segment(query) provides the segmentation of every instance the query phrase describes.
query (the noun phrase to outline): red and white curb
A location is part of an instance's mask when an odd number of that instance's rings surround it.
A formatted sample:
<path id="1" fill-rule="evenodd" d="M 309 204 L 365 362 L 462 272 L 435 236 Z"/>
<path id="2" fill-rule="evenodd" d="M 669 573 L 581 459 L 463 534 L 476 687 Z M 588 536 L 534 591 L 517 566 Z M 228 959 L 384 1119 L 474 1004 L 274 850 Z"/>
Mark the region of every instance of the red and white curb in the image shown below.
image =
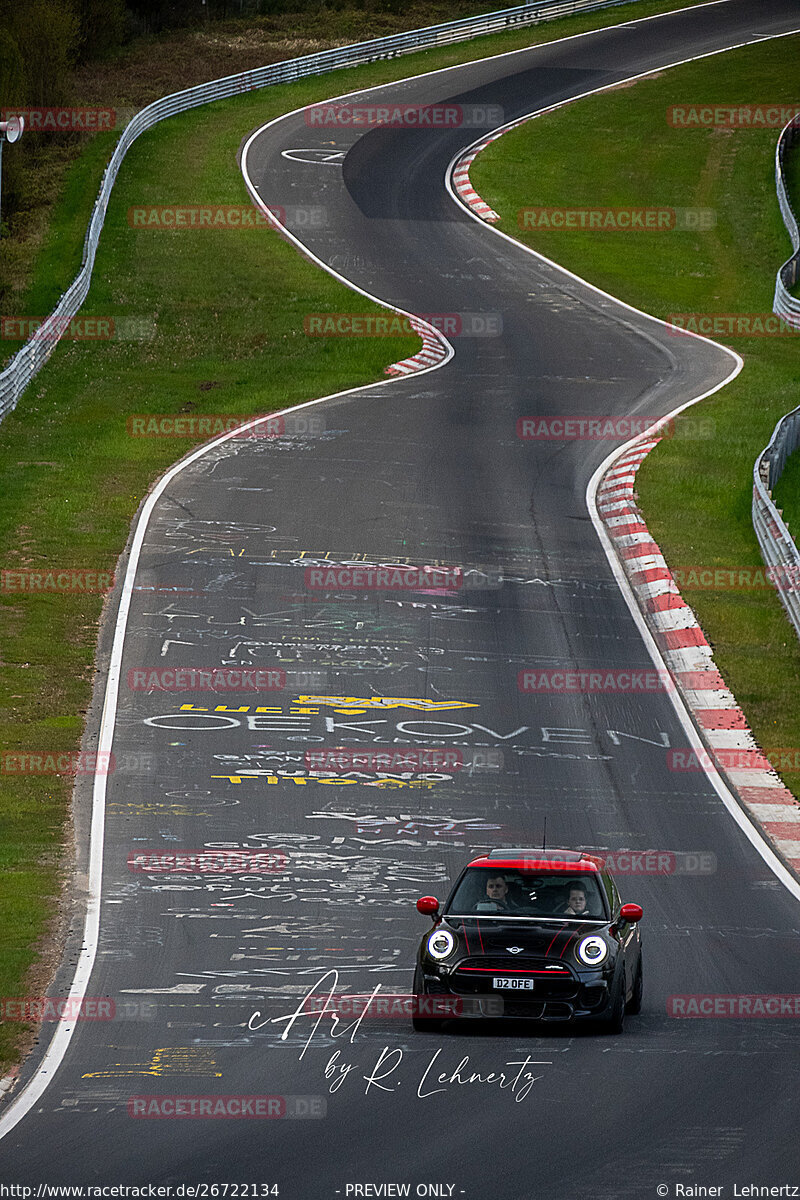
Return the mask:
<path id="1" fill-rule="evenodd" d="M 448 356 L 448 348 L 441 338 L 433 331 L 431 326 L 419 319 L 411 316 L 408 322 L 423 340 L 423 348 L 412 356 L 386 367 L 384 373 L 392 375 L 405 375 L 442 363 Z"/>
<path id="2" fill-rule="evenodd" d="M 491 143 L 499 135 L 492 135 L 470 150 L 459 159 L 454 167 L 452 176 L 454 188 L 461 199 L 474 212 L 483 219 L 490 222 L 500 220 L 499 216 L 475 191 L 469 179 L 469 168 L 477 155 Z"/>
<path id="3" fill-rule="evenodd" d="M 476 192 L 469 178 L 469 169 L 476 157 L 493 142 L 509 131 L 533 119 L 541 113 L 526 115 L 505 125 L 488 136 L 478 144 L 474 145 L 455 162 L 452 172 L 453 187 L 460 198 L 473 212 L 487 222 L 494 222 L 500 220 L 500 215 L 491 208 Z"/>
<path id="4" fill-rule="evenodd" d="M 734 697 L 714 663 L 712 651 L 692 609 L 685 602 L 658 546 L 654 541 L 634 500 L 634 480 L 640 464 L 661 438 L 651 437 L 628 449 L 604 476 L 597 493 L 597 508 L 669 670 L 709 749 L 709 759 L 726 775 L 746 812 L 754 819 L 789 866 L 800 875 L 800 806 L 759 748 Z"/>

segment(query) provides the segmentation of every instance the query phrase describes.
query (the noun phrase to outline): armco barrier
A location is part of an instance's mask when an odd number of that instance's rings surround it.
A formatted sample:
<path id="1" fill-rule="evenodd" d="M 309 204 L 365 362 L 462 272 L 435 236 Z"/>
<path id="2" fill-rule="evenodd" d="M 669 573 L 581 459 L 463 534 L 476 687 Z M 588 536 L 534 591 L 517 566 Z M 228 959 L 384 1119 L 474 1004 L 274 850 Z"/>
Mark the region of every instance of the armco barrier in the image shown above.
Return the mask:
<path id="1" fill-rule="evenodd" d="M 800 124 L 796 118 L 787 124 L 780 134 L 777 145 L 775 169 L 777 194 L 782 215 L 792 243 L 793 255 L 780 267 L 777 277 L 773 311 L 800 330 L 800 300 L 790 294 L 788 289 L 794 286 L 800 278 L 800 233 L 797 216 L 794 211 L 785 185 L 784 168 L 786 153 L 793 147 L 798 147 L 793 153 L 800 153 Z"/>
<path id="2" fill-rule="evenodd" d="M 212 81 L 165 97 L 139 111 L 124 130 L 107 167 L 85 237 L 81 269 L 48 318 L 15 355 L 0 376 L 0 421 L 14 408 L 22 392 L 53 352 L 60 333 L 78 312 L 89 291 L 96 251 L 112 188 L 126 152 L 137 137 L 163 119 L 201 105 L 252 90 L 430 48 L 580 12 L 586 12 L 637 2 L 637 0 L 541 0 L 532 3 L 304 56 Z"/>
<path id="3" fill-rule="evenodd" d="M 769 444 L 755 462 L 752 513 L 753 524 L 765 563 L 772 569 L 773 580 L 789 617 L 800 637 L 800 553 L 769 494 L 782 473 L 787 457 L 800 446 L 800 406 L 782 418 L 776 426 Z"/>
<path id="4" fill-rule="evenodd" d="M 755 462 L 752 511 L 753 524 L 765 563 L 772 569 L 773 580 L 789 617 L 800 637 L 800 552 L 771 498 L 771 492 L 783 472 L 787 459 L 800 445 L 800 406 L 786 415 L 777 423 L 769 443 Z M 800 230 L 784 182 L 784 165 L 786 150 L 800 142 L 800 128 L 794 119 L 781 131 L 776 150 L 776 185 L 780 209 L 791 238 L 794 254 L 778 271 L 773 311 L 800 330 L 800 302 L 787 291 L 797 280 L 800 273 Z"/>

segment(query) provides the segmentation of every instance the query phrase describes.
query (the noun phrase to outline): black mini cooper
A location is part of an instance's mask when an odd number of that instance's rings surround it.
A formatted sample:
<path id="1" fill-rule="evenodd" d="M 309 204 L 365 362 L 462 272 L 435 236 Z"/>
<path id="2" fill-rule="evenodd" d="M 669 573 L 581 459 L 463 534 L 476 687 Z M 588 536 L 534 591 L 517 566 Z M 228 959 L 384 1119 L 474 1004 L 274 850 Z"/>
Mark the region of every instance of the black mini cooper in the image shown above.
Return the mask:
<path id="1" fill-rule="evenodd" d="M 438 899 L 427 895 L 417 902 L 417 910 L 433 919 L 434 927 L 421 942 L 414 978 L 413 1025 L 418 1031 L 436 1029 L 447 1016 L 501 1017 L 570 1022 L 592 1020 L 614 1034 L 622 1031 L 625 1013 L 639 1013 L 642 1001 L 641 906 L 622 903 L 615 883 L 601 858 L 578 852 L 559 850 L 499 849 L 471 861 L 461 873 L 441 913 Z"/>

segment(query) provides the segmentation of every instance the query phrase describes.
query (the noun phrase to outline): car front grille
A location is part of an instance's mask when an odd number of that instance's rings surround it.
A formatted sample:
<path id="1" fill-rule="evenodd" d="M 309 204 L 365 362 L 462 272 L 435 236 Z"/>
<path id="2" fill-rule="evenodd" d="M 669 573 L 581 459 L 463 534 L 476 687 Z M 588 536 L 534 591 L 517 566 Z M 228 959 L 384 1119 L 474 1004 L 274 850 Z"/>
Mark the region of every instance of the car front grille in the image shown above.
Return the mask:
<path id="1" fill-rule="evenodd" d="M 538 1001 L 571 999 L 577 995 L 579 983 L 567 965 L 562 963 L 553 964 L 545 958 L 493 956 L 468 957 L 460 962 L 450 977 L 450 987 L 454 993 L 464 995 L 486 995 L 502 996 L 507 1003 L 524 1003 L 529 999 Z M 535 983 L 532 991 L 520 992 L 496 989 L 491 985 L 494 975 L 523 979 L 532 979 Z"/>

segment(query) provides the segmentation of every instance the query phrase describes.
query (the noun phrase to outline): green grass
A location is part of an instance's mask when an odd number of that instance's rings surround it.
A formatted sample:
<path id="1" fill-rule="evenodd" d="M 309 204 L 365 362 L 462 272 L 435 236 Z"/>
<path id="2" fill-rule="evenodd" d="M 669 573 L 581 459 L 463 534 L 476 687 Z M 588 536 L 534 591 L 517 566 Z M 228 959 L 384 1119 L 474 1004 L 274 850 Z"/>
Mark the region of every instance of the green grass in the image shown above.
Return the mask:
<path id="1" fill-rule="evenodd" d="M 746 103 L 755 96 L 793 103 L 800 38 L 792 37 L 745 48 L 671 70 L 666 75 L 580 102 L 514 130 L 489 147 L 475 162 L 470 174 L 479 194 L 503 216 L 501 228 L 616 296 L 662 318 L 678 312 L 770 312 L 777 266 L 785 260 L 787 238 L 776 201 L 773 167 L 777 131 L 671 129 L 664 116 L 672 103 Z M 753 464 L 779 417 L 800 400 L 800 357 L 793 337 L 727 340 L 745 358 L 745 370 L 728 387 L 693 410 L 699 421 L 713 421 L 713 438 L 691 439 L 691 417 L 684 418 L 686 436 L 663 441 L 648 457 L 637 475 L 638 496 L 649 526 L 673 569 L 698 564 L 734 568 L 762 565 L 750 515 Z M 800 644 L 773 590 L 713 591 L 684 587 L 685 599 L 694 607 L 721 670 L 763 748 L 800 746 Z M 696 206 L 716 210 L 716 226 L 707 232 L 520 231 L 517 210 L 530 206 Z M 784 772 L 783 779 L 797 795 L 800 772 Z"/>
<path id="2" fill-rule="evenodd" d="M 102 174 L 118 135 L 114 133 L 104 133 L 89 137 L 73 137 L 43 145 L 25 145 L 26 209 L 8 214 L 4 204 L 2 247 L 0 251 L 0 309 L 7 315 L 44 315 L 53 307 L 80 267 L 84 235 L 93 203 L 99 190 Z M 8 358 L 10 347 L 6 346 L 0 352 L 0 362 Z M 36 287 L 32 287 L 32 271 L 36 263 Z M 11 155 L 6 151 L 4 169 Z M 7 218 L 12 229 L 6 233 Z"/>

